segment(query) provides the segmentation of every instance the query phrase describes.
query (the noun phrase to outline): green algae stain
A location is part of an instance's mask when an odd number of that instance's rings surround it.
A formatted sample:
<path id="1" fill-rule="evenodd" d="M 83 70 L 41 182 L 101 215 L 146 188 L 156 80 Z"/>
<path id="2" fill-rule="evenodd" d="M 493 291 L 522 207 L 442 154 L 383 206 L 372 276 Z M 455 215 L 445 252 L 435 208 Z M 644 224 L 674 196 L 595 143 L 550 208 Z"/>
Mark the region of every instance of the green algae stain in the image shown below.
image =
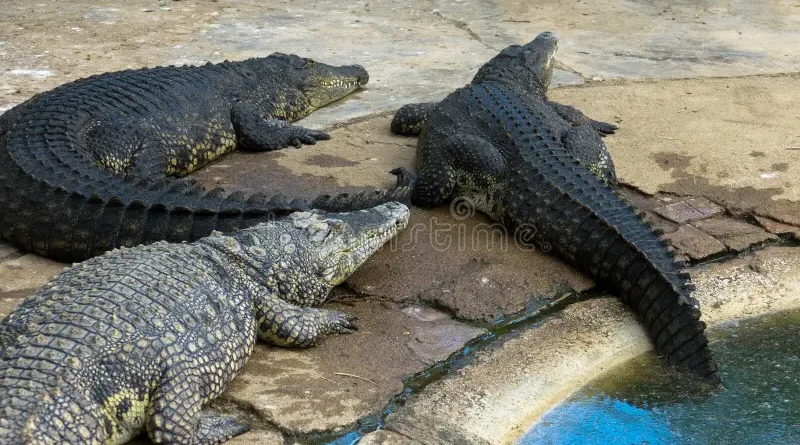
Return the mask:
<path id="1" fill-rule="evenodd" d="M 563 403 L 546 414 L 519 440 L 518 445 L 560 444 L 567 445 L 612 443 L 619 444 L 747 444 L 752 445 L 765 443 L 800 444 L 800 311 L 792 311 L 729 324 L 711 331 L 712 348 L 720 366 L 720 374 L 726 387 L 725 391 L 709 393 L 708 388 L 667 366 L 652 353 L 626 363 L 583 388 Z"/>

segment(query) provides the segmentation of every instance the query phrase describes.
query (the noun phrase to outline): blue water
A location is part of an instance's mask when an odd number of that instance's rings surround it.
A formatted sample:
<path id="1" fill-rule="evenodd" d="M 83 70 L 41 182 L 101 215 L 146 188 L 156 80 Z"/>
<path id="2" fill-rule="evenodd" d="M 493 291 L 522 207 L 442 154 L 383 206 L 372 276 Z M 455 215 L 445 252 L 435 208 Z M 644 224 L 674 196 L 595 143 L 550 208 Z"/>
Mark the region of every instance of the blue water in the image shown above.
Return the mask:
<path id="1" fill-rule="evenodd" d="M 711 332 L 712 346 L 726 390 L 719 392 L 709 392 L 708 388 L 676 372 L 652 354 L 638 358 L 621 366 L 583 388 L 562 404 L 543 416 L 519 441 L 517 445 L 648 444 L 724 445 L 735 444 L 800 444 L 800 311 L 781 313 L 724 327 Z"/>

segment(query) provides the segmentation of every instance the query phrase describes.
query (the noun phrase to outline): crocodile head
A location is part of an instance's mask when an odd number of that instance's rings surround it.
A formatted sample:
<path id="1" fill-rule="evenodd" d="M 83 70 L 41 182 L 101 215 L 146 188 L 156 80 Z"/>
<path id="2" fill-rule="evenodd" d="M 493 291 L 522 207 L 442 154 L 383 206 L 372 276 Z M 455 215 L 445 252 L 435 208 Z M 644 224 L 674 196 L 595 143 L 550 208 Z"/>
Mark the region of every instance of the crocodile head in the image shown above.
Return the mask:
<path id="1" fill-rule="evenodd" d="M 282 220 L 262 224 L 230 235 L 237 242 L 231 244 L 249 264 L 249 274 L 288 301 L 299 302 L 323 302 L 331 289 L 345 280 L 387 241 L 393 237 L 406 226 L 409 216 L 409 209 L 403 204 L 391 202 L 368 209 L 344 213 L 297 212 Z"/>
<path id="2" fill-rule="evenodd" d="M 554 63 L 554 57 L 558 47 L 558 39 L 554 34 L 548 31 L 540 34 L 532 41 L 524 45 L 512 45 L 506 48 L 480 68 L 472 82 L 476 83 L 489 80 L 502 82 L 527 92 L 543 95 L 546 93 L 552 78 Z"/>
<path id="3" fill-rule="evenodd" d="M 343 98 L 368 83 L 369 76 L 366 70 L 358 65 L 334 66 L 297 56 L 280 53 L 275 53 L 266 58 L 282 65 L 282 76 L 289 76 L 289 83 L 295 86 L 301 97 L 297 99 L 303 102 L 307 109 L 307 114 L 316 109 Z M 303 116 L 286 116 L 290 118 L 298 118 Z"/>

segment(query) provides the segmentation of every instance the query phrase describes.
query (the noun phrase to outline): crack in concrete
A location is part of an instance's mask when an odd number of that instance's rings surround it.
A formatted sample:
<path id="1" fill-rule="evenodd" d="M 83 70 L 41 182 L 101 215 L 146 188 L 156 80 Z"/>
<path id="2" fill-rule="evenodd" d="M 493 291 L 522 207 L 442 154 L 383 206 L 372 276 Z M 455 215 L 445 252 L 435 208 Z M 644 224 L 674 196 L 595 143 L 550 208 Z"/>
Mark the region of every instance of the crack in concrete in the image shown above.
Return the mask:
<path id="1" fill-rule="evenodd" d="M 570 72 L 571 73 L 579 77 L 583 82 L 587 82 L 587 79 L 582 73 L 560 61 L 556 60 L 555 63 L 554 68 L 564 71 Z"/>
<path id="2" fill-rule="evenodd" d="M 461 21 L 447 17 L 438 11 L 434 10 L 430 13 L 441 19 L 450 23 L 457 28 L 467 32 L 471 39 L 481 44 L 487 48 L 499 52 L 499 50 L 484 42 L 480 36 L 472 30 L 466 22 Z"/>
<path id="3" fill-rule="evenodd" d="M 404 144 L 395 142 L 387 141 L 383 141 L 371 140 L 364 138 L 360 135 L 354 134 L 353 136 L 363 141 L 366 145 L 373 144 L 380 144 L 397 146 L 402 147 L 416 147 L 416 144 Z M 356 144 L 349 143 L 349 145 L 354 145 Z M 360 148 L 366 148 L 365 146 Z"/>

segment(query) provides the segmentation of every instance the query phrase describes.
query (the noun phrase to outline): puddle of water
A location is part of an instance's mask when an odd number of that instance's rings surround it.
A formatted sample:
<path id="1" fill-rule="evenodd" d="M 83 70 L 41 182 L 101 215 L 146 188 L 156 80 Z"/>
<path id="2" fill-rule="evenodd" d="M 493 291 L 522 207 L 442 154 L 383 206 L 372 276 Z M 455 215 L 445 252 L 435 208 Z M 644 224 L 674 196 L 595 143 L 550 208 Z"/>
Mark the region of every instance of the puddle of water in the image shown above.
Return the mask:
<path id="1" fill-rule="evenodd" d="M 707 388 L 670 368 L 652 354 L 637 358 L 584 387 L 566 401 L 546 414 L 518 441 L 517 445 L 534 445 L 547 444 L 570 445 L 603 443 L 660 445 L 665 444 L 800 444 L 800 311 L 791 311 L 720 327 L 710 332 L 715 353 L 726 390 L 709 395 Z"/>

